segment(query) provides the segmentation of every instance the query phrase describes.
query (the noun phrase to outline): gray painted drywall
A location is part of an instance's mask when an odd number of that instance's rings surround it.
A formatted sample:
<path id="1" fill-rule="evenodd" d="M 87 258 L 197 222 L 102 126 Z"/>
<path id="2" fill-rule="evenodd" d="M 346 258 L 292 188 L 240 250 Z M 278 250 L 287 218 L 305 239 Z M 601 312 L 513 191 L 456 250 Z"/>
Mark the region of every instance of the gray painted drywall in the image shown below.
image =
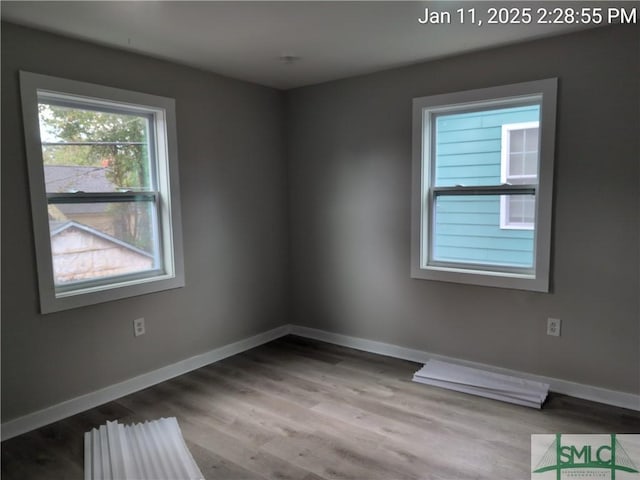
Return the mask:
<path id="1" fill-rule="evenodd" d="M 283 103 L 282 92 L 149 58 L 2 23 L 2 422 L 95 390 L 286 323 L 287 305 L 287 246 Z M 19 93 L 18 74 L 19 69 L 176 98 L 186 287 L 179 289 L 46 315 L 38 314 L 38 296 Z M 146 317 L 147 334 L 134 339 L 132 321 L 139 317 Z"/>
<path id="2" fill-rule="evenodd" d="M 639 387 L 638 264 L 639 190 L 638 33 L 626 28 L 607 28 L 458 57 L 283 93 L 173 64 L 2 23 L 2 422 L 6 421 L 288 322 L 594 385 L 638 393 Z M 39 314 L 35 263 L 17 77 L 18 68 L 176 98 L 187 287 L 43 316 Z M 560 76 L 553 255 L 553 294 L 540 294 L 409 279 L 410 137 L 411 97 L 534 79 Z M 563 319 L 563 336 L 557 339 L 543 334 L 547 315 Z M 147 335 L 134 339 L 131 320 L 143 316 L 147 319 Z"/>
<path id="3" fill-rule="evenodd" d="M 601 28 L 580 33 L 486 51 L 291 91 L 286 95 L 287 114 L 290 227 L 292 246 L 292 319 L 293 323 L 504 367 L 627 392 L 640 393 L 639 276 L 639 113 L 640 30 L 633 26 Z M 409 279 L 411 138 L 411 98 L 421 96 L 539 79 L 559 76 L 559 86 L 552 259 L 552 293 L 545 294 Z M 547 316 L 562 319 L 562 336 L 558 338 L 545 335 Z"/>

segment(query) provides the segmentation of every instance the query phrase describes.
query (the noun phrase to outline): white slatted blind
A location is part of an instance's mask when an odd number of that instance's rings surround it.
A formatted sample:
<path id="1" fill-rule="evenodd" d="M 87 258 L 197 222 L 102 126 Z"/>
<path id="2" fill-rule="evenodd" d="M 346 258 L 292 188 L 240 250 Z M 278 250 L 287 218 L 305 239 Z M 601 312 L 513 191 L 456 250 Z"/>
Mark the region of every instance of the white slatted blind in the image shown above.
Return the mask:
<path id="1" fill-rule="evenodd" d="M 413 381 L 457 391 L 540 409 L 548 394 L 549 385 L 524 379 L 435 360 L 430 360 L 418 371 L 414 374 Z"/>
<path id="2" fill-rule="evenodd" d="M 187 447 L 175 417 L 171 417 L 127 426 L 115 422 L 111 422 L 85 433 L 85 480 L 205 480 Z"/>

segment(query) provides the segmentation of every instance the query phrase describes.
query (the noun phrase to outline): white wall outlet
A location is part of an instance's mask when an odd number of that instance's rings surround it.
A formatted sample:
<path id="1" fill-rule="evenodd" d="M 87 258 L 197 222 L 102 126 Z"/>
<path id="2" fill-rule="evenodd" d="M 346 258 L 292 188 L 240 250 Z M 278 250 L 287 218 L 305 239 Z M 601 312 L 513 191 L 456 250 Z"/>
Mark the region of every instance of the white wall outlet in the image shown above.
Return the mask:
<path id="1" fill-rule="evenodd" d="M 561 325 L 561 321 L 560 319 L 552 318 L 548 318 L 547 321 L 547 335 L 556 336 L 560 336 Z"/>
<path id="2" fill-rule="evenodd" d="M 146 334 L 145 333 L 145 319 L 143 318 L 138 318 L 133 321 L 134 331 L 134 336 L 138 336 Z"/>

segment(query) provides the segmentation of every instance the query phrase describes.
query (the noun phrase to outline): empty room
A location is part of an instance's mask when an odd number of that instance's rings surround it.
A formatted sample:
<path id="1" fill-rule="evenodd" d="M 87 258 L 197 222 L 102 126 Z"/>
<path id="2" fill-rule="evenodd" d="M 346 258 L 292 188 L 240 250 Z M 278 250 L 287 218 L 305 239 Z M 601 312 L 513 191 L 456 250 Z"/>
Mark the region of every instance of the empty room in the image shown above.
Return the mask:
<path id="1" fill-rule="evenodd" d="M 1 475 L 4 480 L 74 479 L 509 480 L 640 479 L 640 6 L 638 2 L 366 1 L 122 1 L 1 1 Z"/>

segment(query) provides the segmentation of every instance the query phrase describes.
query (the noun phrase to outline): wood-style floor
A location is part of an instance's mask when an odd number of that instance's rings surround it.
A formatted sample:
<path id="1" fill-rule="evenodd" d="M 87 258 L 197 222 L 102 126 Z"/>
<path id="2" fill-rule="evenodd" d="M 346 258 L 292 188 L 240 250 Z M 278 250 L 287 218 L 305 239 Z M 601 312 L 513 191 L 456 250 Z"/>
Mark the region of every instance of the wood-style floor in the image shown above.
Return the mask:
<path id="1" fill-rule="evenodd" d="M 420 479 L 462 480 L 467 479 L 513 480 L 530 479 L 530 435 L 534 433 L 640 433 L 640 413 L 553 394 L 541 411 L 413 383 L 411 377 L 418 364 L 289 336 L 2 443 L 1 479 L 83 479 L 83 432 L 112 419 L 127 423 L 175 415 L 192 454 L 207 479 L 281 479 L 304 480 L 333 479 L 391 480 Z"/>

